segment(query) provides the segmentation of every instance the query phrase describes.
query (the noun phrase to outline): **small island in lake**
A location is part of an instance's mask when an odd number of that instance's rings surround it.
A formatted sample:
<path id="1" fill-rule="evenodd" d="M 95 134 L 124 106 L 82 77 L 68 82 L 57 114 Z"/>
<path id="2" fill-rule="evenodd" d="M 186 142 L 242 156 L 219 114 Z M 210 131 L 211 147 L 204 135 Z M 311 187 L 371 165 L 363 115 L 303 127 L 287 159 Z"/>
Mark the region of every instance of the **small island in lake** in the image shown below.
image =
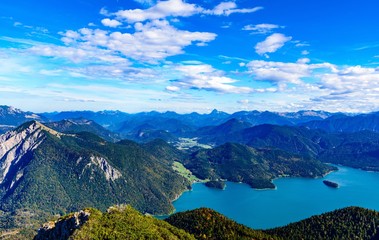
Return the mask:
<path id="1" fill-rule="evenodd" d="M 224 181 L 209 181 L 204 184 L 208 187 L 215 188 L 223 190 L 224 189 L 226 185 Z"/>
<path id="2" fill-rule="evenodd" d="M 338 183 L 327 180 L 324 180 L 323 183 L 328 186 L 330 187 L 337 188 L 339 187 Z"/>

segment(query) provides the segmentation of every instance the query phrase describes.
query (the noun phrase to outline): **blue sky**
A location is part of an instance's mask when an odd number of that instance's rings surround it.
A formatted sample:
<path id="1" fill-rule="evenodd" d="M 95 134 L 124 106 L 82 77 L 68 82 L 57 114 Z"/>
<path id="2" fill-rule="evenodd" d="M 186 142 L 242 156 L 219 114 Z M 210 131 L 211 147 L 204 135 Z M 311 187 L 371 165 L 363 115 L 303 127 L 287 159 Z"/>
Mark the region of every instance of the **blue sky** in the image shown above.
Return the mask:
<path id="1" fill-rule="evenodd" d="M 215 108 L 228 112 L 244 110 L 295 111 L 306 109 L 351 112 L 379 111 L 379 27 L 378 2 L 373 0 L 351 1 L 248 0 L 224 1 L 215 0 L 199 1 L 170 0 L 166 1 L 140 0 L 27 0 L 2 0 L 0 7 L 0 104 L 37 112 L 71 110 L 95 110 L 114 109 L 130 112 L 155 110 L 162 111 L 171 110 L 179 112 L 208 112 Z"/>

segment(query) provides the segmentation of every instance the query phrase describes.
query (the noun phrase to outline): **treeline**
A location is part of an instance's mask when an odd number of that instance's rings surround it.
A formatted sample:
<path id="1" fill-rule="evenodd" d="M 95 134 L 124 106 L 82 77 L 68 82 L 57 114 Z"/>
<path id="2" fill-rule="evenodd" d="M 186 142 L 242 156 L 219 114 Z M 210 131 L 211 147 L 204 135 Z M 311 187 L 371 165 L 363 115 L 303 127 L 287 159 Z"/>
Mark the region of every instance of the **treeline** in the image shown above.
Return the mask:
<path id="1" fill-rule="evenodd" d="M 263 239 L 261 240 L 270 239 L 280 239 L 272 236 L 261 231 L 254 230 L 227 218 L 221 214 L 211 209 L 205 208 L 201 208 L 195 210 L 177 213 L 173 215 L 166 219 L 167 222 L 176 227 L 183 229 L 188 232 L 194 235 L 196 239 L 224 240 L 235 239 Z"/>
<path id="2" fill-rule="evenodd" d="M 294 239 L 292 240 L 301 239 L 315 240 L 330 239 L 379 239 L 379 212 L 357 207 L 349 207 L 346 208 L 311 217 L 302 221 L 290 224 L 286 226 L 266 231 L 266 233 L 283 237 L 285 239 Z"/>

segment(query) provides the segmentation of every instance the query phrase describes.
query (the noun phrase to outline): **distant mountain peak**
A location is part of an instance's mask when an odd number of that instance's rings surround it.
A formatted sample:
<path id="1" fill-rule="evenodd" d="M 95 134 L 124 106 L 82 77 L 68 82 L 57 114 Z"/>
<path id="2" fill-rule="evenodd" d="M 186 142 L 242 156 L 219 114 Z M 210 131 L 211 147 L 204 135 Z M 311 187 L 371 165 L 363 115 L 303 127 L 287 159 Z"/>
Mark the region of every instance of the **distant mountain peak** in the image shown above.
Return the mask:
<path id="1" fill-rule="evenodd" d="M 10 106 L 6 106 L 2 105 L 4 106 L 0 106 L 0 125 L 3 126 L 8 126 L 8 128 L 12 128 L 28 121 L 33 120 L 38 120 L 42 122 L 43 118 L 37 114 L 30 112 L 25 112 L 17 108 Z"/>
<path id="2" fill-rule="evenodd" d="M 7 106 L 3 105 L 4 106 L 0 106 L 0 111 L 5 112 L 8 114 L 13 115 L 18 114 L 23 112 L 21 110 L 11 106 Z"/>
<path id="3" fill-rule="evenodd" d="M 216 109 L 213 109 L 210 114 L 211 115 L 225 114 L 225 112 L 220 111 Z"/>

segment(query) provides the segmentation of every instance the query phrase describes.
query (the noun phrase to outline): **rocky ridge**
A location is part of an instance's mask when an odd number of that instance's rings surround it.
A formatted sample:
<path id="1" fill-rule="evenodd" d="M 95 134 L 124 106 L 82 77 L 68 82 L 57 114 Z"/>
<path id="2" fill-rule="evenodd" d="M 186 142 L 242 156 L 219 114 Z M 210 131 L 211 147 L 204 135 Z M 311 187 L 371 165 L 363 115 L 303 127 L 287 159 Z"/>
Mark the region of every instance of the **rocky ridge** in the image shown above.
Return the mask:
<path id="1" fill-rule="evenodd" d="M 81 210 L 81 211 L 70 214 L 61 218 L 56 221 L 47 222 L 39 229 L 37 234 L 34 239 L 37 240 L 54 239 L 58 240 L 62 239 L 68 239 L 72 235 L 75 230 L 80 228 L 82 225 L 88 221 L 91 214 L 89 210 Z"/>

